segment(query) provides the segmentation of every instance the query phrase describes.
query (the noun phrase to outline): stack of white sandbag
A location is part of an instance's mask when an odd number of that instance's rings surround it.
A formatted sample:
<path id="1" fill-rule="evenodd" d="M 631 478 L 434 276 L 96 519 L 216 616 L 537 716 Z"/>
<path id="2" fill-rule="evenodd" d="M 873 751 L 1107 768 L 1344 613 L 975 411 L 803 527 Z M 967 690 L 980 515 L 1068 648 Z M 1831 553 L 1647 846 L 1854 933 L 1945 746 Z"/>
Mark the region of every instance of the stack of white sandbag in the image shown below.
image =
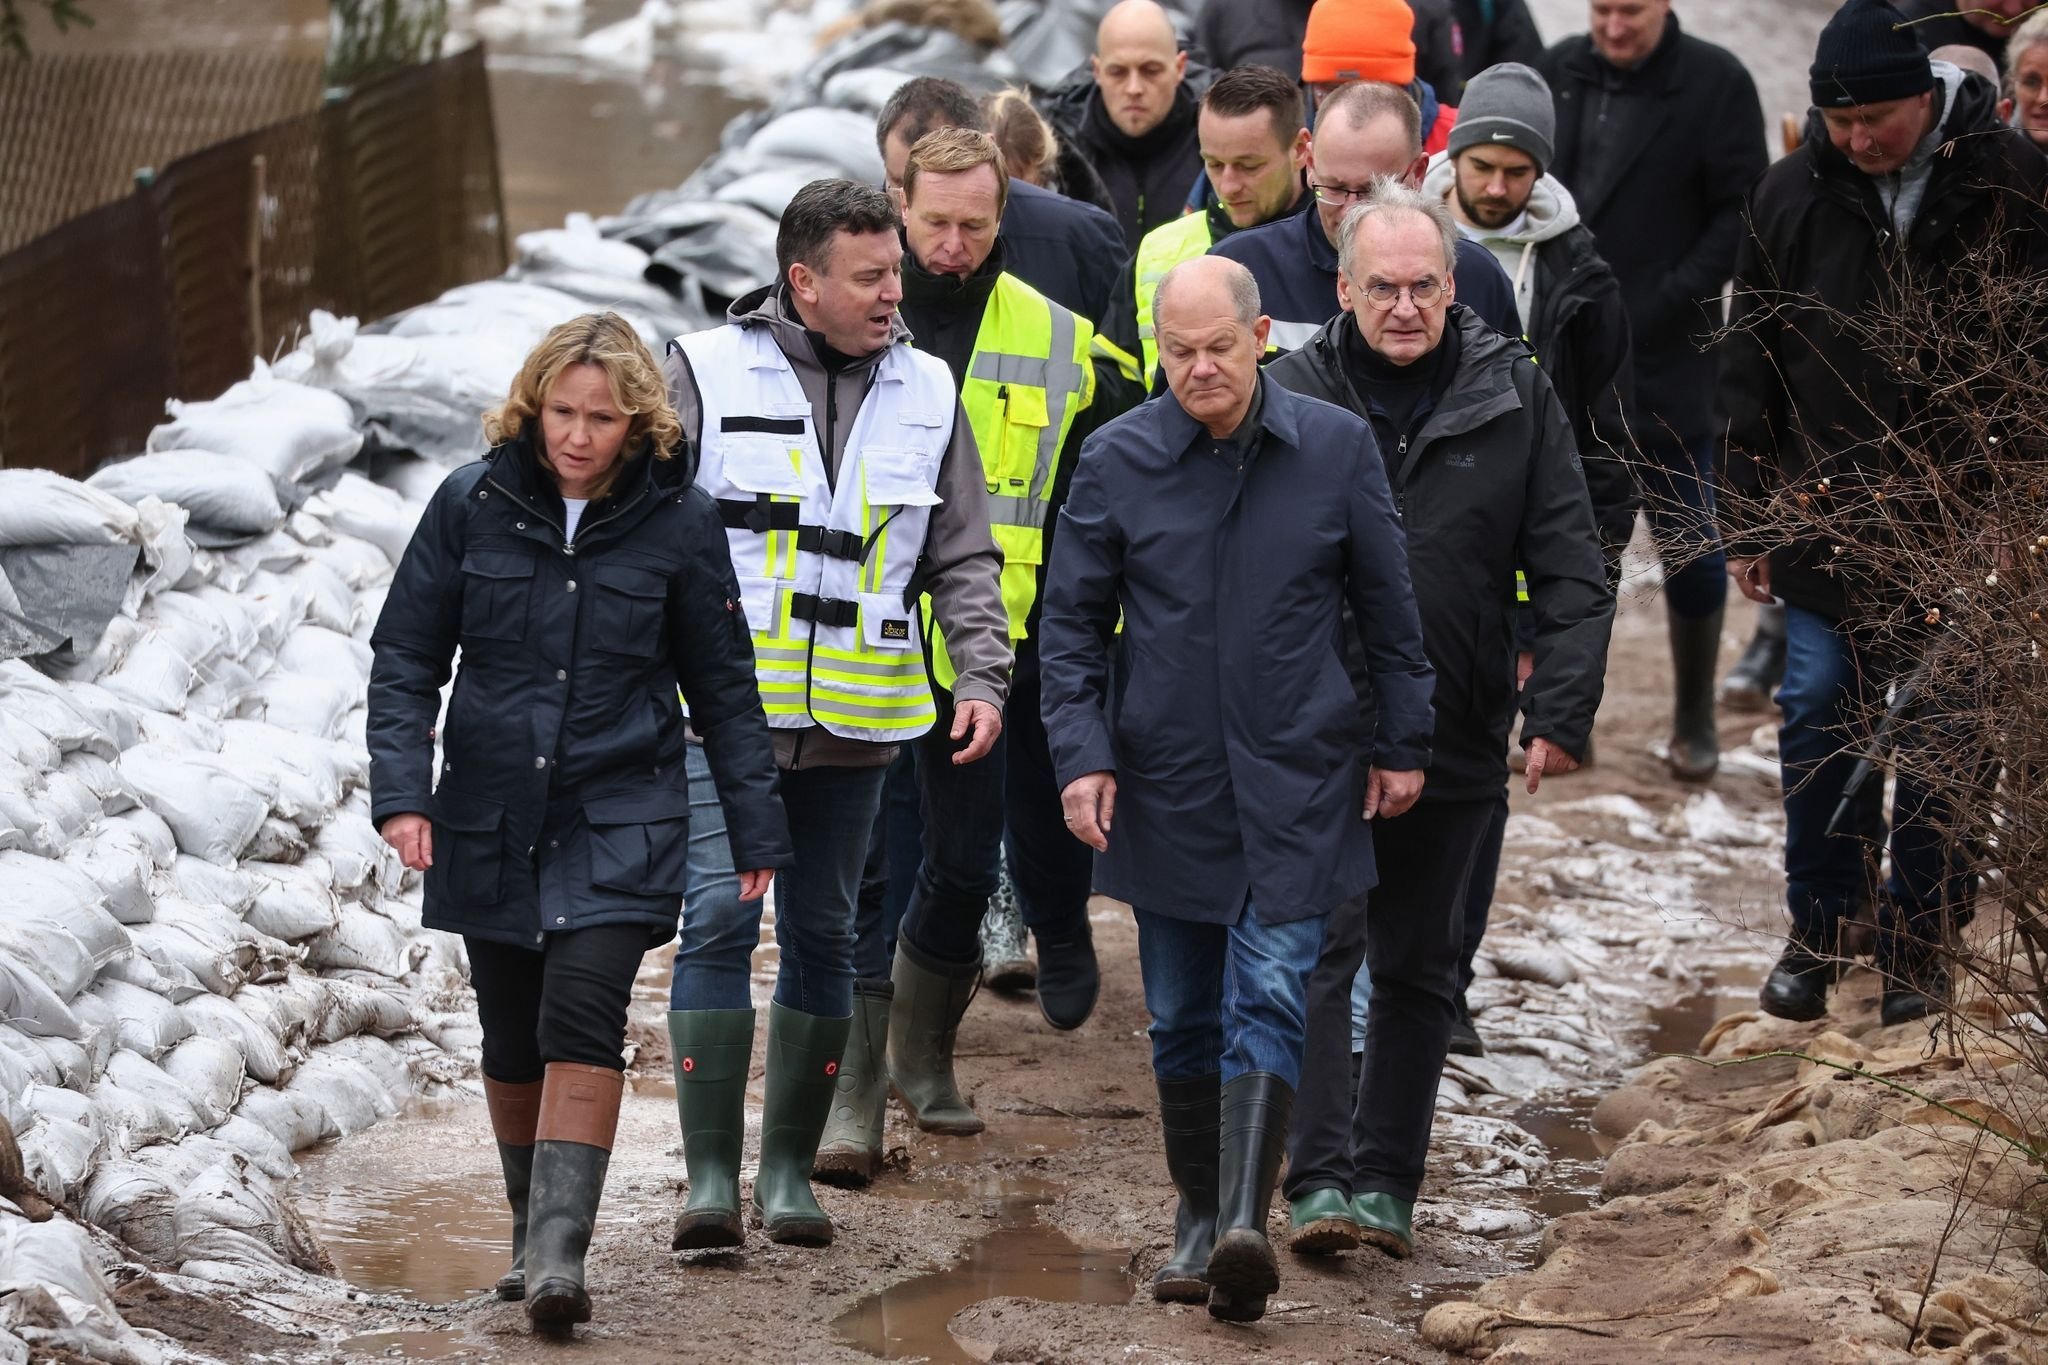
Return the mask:
<path id="1" fill-rule="evenodd" d="M 325 1260 L 279 1192 L 299 1148 L 348 1135 L 474 1074 L 479 1039 L 459 940 L 421 928 L 419 886 L 370 825 L 363 735 L 373 616 L 420 513 L 420 502 L 339 469 L 361 437 L 334 429 L 341 398 L 260 372 L 215 403 L 185 404 L 151 442 L 152 453 L 81 484 L 36 471 L 0 470 L 0 561 L 19 547 L 71 541 L 129 547 L 132 576 L 103 632 L 58 652 L 0 662 L 0 1118 L 20 1149 L 20 1171 L 10 1172 L 0 1134 L 0 1362 L 23 1343 L 115 1359 L 150 1359 L 155 1348 L 122 1325 L 107 1293 L 107 1273 L 123 1260 L 237 1285 L 322 1270 Z M 189 515 L 220 534 L 197 546 L 182 533 Z"/>

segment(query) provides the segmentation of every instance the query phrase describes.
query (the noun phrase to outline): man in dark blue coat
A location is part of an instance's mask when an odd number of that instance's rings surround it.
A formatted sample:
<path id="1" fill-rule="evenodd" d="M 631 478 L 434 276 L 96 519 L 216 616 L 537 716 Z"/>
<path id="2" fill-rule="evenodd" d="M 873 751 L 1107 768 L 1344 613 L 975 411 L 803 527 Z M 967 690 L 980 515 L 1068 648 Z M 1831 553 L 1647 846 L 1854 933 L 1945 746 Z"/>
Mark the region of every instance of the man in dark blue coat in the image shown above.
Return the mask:
<path id="1" fill-rule="evenodd" d="M 1169 1170 L 1181 1195 L 1173 1257 L 1154 1279 L 1155 1298 L 1207 1300 L 1212 1316 L 1240 1322 L 1259 1318 L 1279 1279 L 1264 1229 L 1302 1059 L 1306 988 L 1330 910 L 1370 889 L 1376 878 L 1370 819 L 1400 814 L 1415 801 L 1429 757 L 1432 682 L 1408 576 L 1405 542 L 1370 426 L 1356 416 L 1262 380 L 1257 367 L 1269 331 L 1252 277 L 1238 264 L 1203 256 L 1170 270 L 1156 296 L 1157 331 L 1169 392 L 1104 427 L 1084 445 L 1054 544 L 1041 631 L 1044 714 L 1070 828 L 1098 851 L 1096 888 L 1134 904 Z M 1353 606 L 1378 705 L 1377 735 L 1363 719 L 1343 658 L 1345 602 Z"/>
<path id="2" fill-rule="evenodd" d="M 1377 178 L 1394 178 L 1419 186 L 1425 170 L 1421 111 L 1406 91 L 1393 85 L 1362 81 L 1340 87 L 1317 108 L 1308 176 L 1312 198 L 1302 212 L 1223 238 L 1211 252 L 1246 265 L 1256 280 L 1264 306 L 1274 320 L 1272 342 L 1283 351 L 1299 348 L 1339 311 L 1337 229 L 1348 207 L 1364 198 Z M 1491 327 L 1511 337 L 1523 332 L 1512 283 L 1489 249 L 1475 242 L 1461 241 L 1454 266 L 1458 298 Z"/>

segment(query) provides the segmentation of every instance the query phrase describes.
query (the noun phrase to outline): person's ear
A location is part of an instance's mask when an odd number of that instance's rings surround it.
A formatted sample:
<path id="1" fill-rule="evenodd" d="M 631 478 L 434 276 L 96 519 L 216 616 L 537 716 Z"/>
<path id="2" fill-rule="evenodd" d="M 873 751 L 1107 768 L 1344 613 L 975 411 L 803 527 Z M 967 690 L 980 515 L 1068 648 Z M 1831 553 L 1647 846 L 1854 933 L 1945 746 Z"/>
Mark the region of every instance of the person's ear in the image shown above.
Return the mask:
<path id="1" fill-rule="evenodd" d="M 1297 171 L 1306 170 L 1310 164 L 1310 150 L 1312 143 L 1312 133 L 1305 127 L 1298 131 L 1290 150 L 1290 158 Z"/>
<path id="2" fill-rule="evenodd" d="M 1252 333 L 1255 344 L 1255 354 L 1263 356 L 1266 351 L 1271 330 L 1272 321 L 1269 315 L 1262 315 L 1253 324 Z"/>
<path id="3" fill-rule="evenodd" d="M 799 261 L 791 264 L 788 273 L 788 282 L 791 290 L 802 302 L 815 305 L 821 296 L 817 275 L 808 264 Z"/>
<path id="4" fill-rule="evenodd" d="M 1184 78 L 1188 61 L 1188 54 L 1184 51 L 1177 51 L 1175 65 L 1175 78 L 1177 82 Z"/>
<path id="5" fill-rule="evenodd" d="M 1428 168 L 1429 158 L 1428 152 L 1418 155 L 1407 169 L 1402 178 L 1402 183 L 1411 188 L 1419 188 L 1423 182 Z"/>

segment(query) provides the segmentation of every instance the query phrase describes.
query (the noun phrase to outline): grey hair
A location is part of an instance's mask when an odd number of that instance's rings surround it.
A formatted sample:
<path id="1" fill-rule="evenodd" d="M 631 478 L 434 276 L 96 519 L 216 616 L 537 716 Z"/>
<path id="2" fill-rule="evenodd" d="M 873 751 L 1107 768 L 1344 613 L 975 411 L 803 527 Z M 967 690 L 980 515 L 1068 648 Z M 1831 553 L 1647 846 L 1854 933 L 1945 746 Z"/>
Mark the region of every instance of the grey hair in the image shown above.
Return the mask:
<path id="1" fill-rule="evenodd" d="M 1357 236 L 1364 223 L 1374 217 L 1411 213 L 1423 217 L 1438 233 L 1447 275 L 1454 273 L 1460 234 L 1444 199 L 1430 196 L 1392 177 L 1375 178 L 1367 196 L 1346 211 L 1339 229 L 1339 269 L 1346 277 L 1356 280 L 1354 269 Z"/>
<path id="2" fill-rule="evenodd" d="M 2004 93 L 2009 97 L 2016 96 L 2016 70 L 2019 59 L 2028 49 L 2048 43 L 2048 9 L 2035 11 L 2013 31 L 2007 44 L 2005 62 Z"/>
<path id="3" fill-rule="evenodd" d="M 1168 293 L 1176 277 L 1184 270 L 1198 262 L 1214 259 L 1223 262 L 1224 276 L 1228 286 L 1237 320 L 1248 328 L 1255 325 L 1262 312 L 1262 304 L 1256 280 L 1250 271 L 1241 263 L 1219 257 L 1196 257 L 1170 268 L 1162 278 L 1155 293 L 1153 308 L 1155 319 L 1163 316 Z"/>

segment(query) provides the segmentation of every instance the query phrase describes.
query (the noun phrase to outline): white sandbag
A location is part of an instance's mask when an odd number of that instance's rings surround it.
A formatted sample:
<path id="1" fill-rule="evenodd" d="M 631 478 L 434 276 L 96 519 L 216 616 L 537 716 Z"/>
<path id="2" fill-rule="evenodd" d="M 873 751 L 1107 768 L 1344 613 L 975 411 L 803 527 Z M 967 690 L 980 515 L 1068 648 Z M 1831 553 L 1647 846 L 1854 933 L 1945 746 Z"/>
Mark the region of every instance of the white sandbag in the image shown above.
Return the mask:
<path id="1" fill-rule="evenodd" d="M 247 948 L 254 954 L 246 970 L 249 983 L 261 983 L 284 980 L 291 966 L 305 960 L 305 951 L 261 933 L 242 919 L 239 911 L 223 905 L 188 901 L 180 896 L 161 896 L 154 925 L 184 930 L 196 940 L 214 946 L 225 943 Z"/>
<path id="2" fill-rule="evenodd" d="M 89 878 L 72 866 L 20 850 L 0 850 L 0 926 L 30 920 L 51 922 L 78 939 L 97 968 L 125 953 L 128 939 L 121 926 L 101 907 L 101 893 Z"/>
<path id="3" fill-rule="evenodd" d="M 100 967 L 92 962 L 83 945 L 73 936 L 49 920 L 27 918 L 20 910 L 0 911 L 0 959 L 6 959 L 14 969 L 35 975 L 61 1000 L 69 1001 L 90 982 Z"/>
<path id="4" fill-rule="evenodd" d="M 320 1116 L 320 1141 L 335 1141 L 367 1129 L 382 1117 L 390 1117 L 388 1100 L 379 1082 L 358 1063 L 316 1054 L 307 1058 L 283 1089 L 287 1096 L 299 1096 L 317 1106 Z"/>
<path id="5" fill-rule="evenodd" d="M 296 1174 L 297 1169 L 286 1144 L 266 1128 L 240 1114 L 232 1114 L 213 1130 L 211 1136 L 240 1154 L 265 1175 L 275 1180 L 288 1180 Z"/>
<path id="6" fill-rule="evenodd" d="M 99 640 L 88 654 L 61 662 L 54 655 L 44 661 L 52 676 L 65 682 L 96 684 L 124 662 L 134 646 L 147 634 L 146 629 L 128 615 L 117 615 L 108 622 Z"/>
<path id="7" fill-rule="evenodd" d="M 108 966 L 102 973 L 101 980 L 121 982 L 175 1004 L 181 1004 L 196 997 L 209 994 L 207 987 L 188 969 L 176 962 L 162 961 L 146 952 L 140 950 L 131 956 Z"/>
<path id="8" fill-rule="evenodd" d="M 0 758 L 0 850 L 22 850 L 39 857 L 59 858 L 66 849 L 66 837 L 60 825 L 42 815 L 36 808 L 33 795 L 38 776 L 10 759 Z"/>
<path id="9" fill-rule="evenodd" d="M 41 1041 L 6 1025 L 0 1025 L 0 1096 L 19 1097 L 30 1084 L 61 1085 L 60 1071 L 54 1060 L 41 1048 Z"/>
<path id="10" fill-rule="evenodd" d="M 184 1088 L 203 1127 L 211 1128 L 225 1120 L 238 1101 L 245 1072 L 240 1053 L 227 1041 L 205 1036 L 192 1036 L 179 1043 L 160 1059 L 159 1065 L 164 1073 Z"/>
<path id="11" fill-rule="evenodd" d="M 256 876 L 261 889 L 245 917 L 246 922 L 263 933 L 286 942 L 297 942 L 320 934 L 338 925 L 340 907 L 329 883 L 315 870 L 302 865 L 250 862 L 244 864 L 243 870 Z M 324 860 L 315 860 L 324 868 Z"/>
<path id="12" fill-rule="evenodd" d="M 108 1074 L 94 1085 L 88 1096 L 97 1112 L 101 1129 L 106 1133 L 110 1146 L 123 1151 L 131 1151 L 151 1144 L 175 1140 L 186 1128 L 153 1097 L 121 1086 Z"/>
<path id="13" fill-rule="evenodd" d="M 136 845 L 148 852 L 156 869 L 169 869 L 176 856 L 175 835 L 159 815 L 143 806 L 109 819 L 102 825 L 102 829 L 120 831 L 124 841 L 132 837 Z"/>
<path id="14" fill-rule="evenodd" d="M 0 1022 L 32 1036 L 80 1037 L 81 1028 L 73 1010 L 29 964 L 0 955 Z"/>
<path id="15" fill-rule="evenodd" d="M 117 821 L 103 821 L 69 846 L 63 854 L 63 862 L 86 876 L 103 896 L 105 908 L 119 923 L 131 925 L 149 922 L 155 912 L 150 879 L 158 867 L 153 849 L 148 846 L 137 826 Z"/>
<path id="16" fill-rule="evenodd" d="M 231 997 L 248 981 L 258 962 L 255 945 L 222 935 L 204 934 L 189 926 L 158 922 L 131 928 L 137 948 L 153 960 L 168 967 L 181 967 L 198 980 L 211 994 Z"/>
<path id="17" fill-rule="evenodd" d="M 184 507 L 193 525 L 231 534 L 260 534 L 279 526 L 285 514 L 279 502 L 276 483 L 265 470 L 242 458 L 189 448 L 164 450 L 106 466 L 86 480 L 87 484 L 132 505 L 147 495 Z"/>
<path id="18" fill-rule="evenodd" d="M 234 659 L 216 658 L 195 671 L 195 682 L 186 697 L 187 711 L 213 716 L 230 717 L 243 715 L 254 709 L 254 700 L 259 690 L 257 673 Z"/>
<path id="19" fill-rule="evenodd" d="M 369 646 L 341 633 L 323 627 L 307 624 L 294 629 L 276 649 L 277 667 L 297 674 L 356 681 L 360 684 L 354 700 L 360 701 L 374 661 L 374 654 Z"/>
<path id="20" fill-rule="evenodd" d="M 244 1070 L 257 1081 L 271 1086 L 290 1073 L 291 1066 L 282 1037 L 233 1001 L 211 993 L 185 1000 L 180 1007 L 192 1022 L 197 1033 L 226 1042 L 241 1055 Z M 260 989 L 251 987 L 244 994 Z"/>
<path id="21" fill-rule="evenodd" d="M 290 973 L 284 980 L 246 989 L 235 1002 L 243 1011 L 287 1047 L 297 1047 L 309 1041 L 317 1030 L 321 1019 L 329 1008 L 328 986 L 323 979 L 306 972 Z"/>
<path id="22" fill-rule="evenodd" d="M 61 764 L 62 752 L 43 733 L 4 709 L 0 709 L 0 761 L 6 761 L 38 774 L 54 771 Z"/>
<path id="23" fill-rule="evenodd" d="M 395 852 L 365 816 L 346 806 L 316 834 L 312 850 L 327 861 L 333 870 L 333 886 L 344 898 L 355 892 L 398 890 L 405 871 Z M 350 796 L 351 803 L 365 794 L 360 788 Z"/>
<path id="24" fill-rule="evenodd" d="M 145 1259 L 160 1263 L 175 1264 L 176 1242 L 174 1216 L 178 1198 L 172 1176 L 156 1166 L 125 1158 L 101 1162 L 87 1181 L 78 1210 L 86 1220 L 114 1236 Z"/>
<path id="25" fill-rule="evenodd" d="M 460 1011 L 430 1013 L 422 1017 L 420 1026 L 423 1035 L 444 1051 L 451 1053 L 461 1053 L 473 1049 L 480 1049 L 482 1037 L 481 1027 L 473 1013 Z"/>
<path id="26" fill-rule="evenodd" d="M 170 874 L 171 885 L 183 900 L 202 907 L 218 907 L 239 918 L 253 903 L 260 890 L 260 882 L 239 865 L 220 866 L 189 854 L 181 854 L 175 859 Z"/>
<path id="27" fill-rule="evenodd" d="M 218 593 L 212 601 L 196 593 L 177 592 L 160 595 L 145 608 L 139 618 L 197 669 L 220 657 L 232 657 L 238 652 L 231 646 L 239 635 L 254 635 L 246 614 L 228 595 Z"/>
<path id="28" fill-rule="evenodd" d="M 289 633 L 304 621 L 310 605 L 313 589 L 310 583 L 268 571 L 261 571 L 252 575 L 239 596 L 257 629 L 259 642 L 274 652 Z"/>
<path id="29" fill-rule="evenodd" d="M 319 969 L 353 968 L 395 979 L 403 977 L 426 955 L 425 945 L 414 943 L 396 924 L 357 905 L 343 906 L 337 926 L 313 938 L 307 946 L 307 963 Z"/>
<path id="30" fill-rule="evenodd" d="M 119 765 L 121 773 L 147 805 L 169 824 L 182 851 L 219 865 L 232 864 L 269 812 L 265 797 L 234 773 L 226 761 L 191 752 L 177 753 L 157 744 L 143 743 L 122 753 Z"/>
<path id="31" fill-rule="evenodd" d="M 354 594 L 368 587 L 388 582 L 396 564 L 378 544 L 334 529 L 326 546 L 308 551 L 308 559 L 332 572 Z M 358 624 L 365 612 L 359 601 L 354 607 Z"/>
<path id="32" fill-rule="evenodd" d="M 116 753 L 137 741 L 135 709 L 94 683 L 82 681 L 58 682 L 22 665 L 22 672 L 10 676 L 18 685 L 47 687 L 61 691 L 65 701 L 80 713 L 112 746 Z M 95 746 L 87 746 L 89 751 L 100 752 Z"/>
<path id="33" fill-rule="evenodd" d="M 110 732 L 110 720 L 103 707 L 32 668 L 24 660 L 12 659 L 0 663 L 0 707 L 44 734 L 64 754 L 82 751 L 110 759 L 117 755 L 121 746 L 119 734 Z"/>
<path id="34" fill-rule="evenodd" d="M 69 1005 L 78 1030 L 71 1038 L 87 1055 L 90 1074 L 96 1077 L 102 1074 L 109 1059 L 118 1046 L 119 1020 L 107 1004 L 89 993 L 83 993 Z"/>
<path id="35" fill-rule="evenodd" d="M 537 230 L 519 234 L 514 243 L 516 263 L 524 270 L 540 271 L 549 270 L 588 271 L 639 282 L 648 262 L 648 254 L 638 247 L 601 236 L 588 213 L 569 213 L 562 228 Z"/>
<path id="36" fill-rule="evenodd" d="M 222 747 L 223 741 L 218 720 L 201 714 L 170 714 L 140 709 L 138 715 L 139 745 L 155 744 L 179 754 L 190 753 L 217 755 Z"/>
<path id="37" fill-rule="evenodd" d="M 218 621 L 225 637 L 220 653 L 232 659 L 245 659 L 260 641 L 257 619 L 240 597 L 209 585 L 188 593 L 178 594 L 175 600 L 188 601 L 211 612 Z"/>
<path id="38" fill-rule="evenodd" d="M 361 780 L 367 774 L 367 759 L 359 766 L 347 748 L 318 735 L 310 735 L 265 722 L 230 720 L 223 722 L 224 754 L 265 794 L 275 815 L 313 829 L 333 818 L 344 794 L 344 783 L 350 779 Z"/>
<path id="39" fill-rule="evenodd" d="M 275 670 L 259 682 L 254 698 L 261 708 L 261 718 L 272 725 L 296 733 L 330 739 L 340 738 L 344 720 L 354 703 L 355 692 L 362 686 L 353 679 L 343 680 Z"/>
<path id="40" fill-rule="evenodd" d="M 320 1023 L 317 1036 L 320 1042 L 331 1043 L 363 1033 L 385 1038 L 417 1028 L 415 1015 L 406 1001 L 390 991 L 352 981 L 329 978 L 326 983 L 330 994 L 330 1008 Z"/>
<path id="41" fill-rule="evenodd" d="M 192 1020 L 173 1002 L 127 982 L 113 979 L 103 979 L 92 987 L 92 993 L 113 1009 L 119 1022 L 118 1036 L 121 1046 L 154 1061 L 193 1035 Z"/>
<path id="42" fill-rule="evenodd" d="M 402 337 L 442 336 L 460 338 L 475 336 L 496 337 L 517 347 L 523 356 L 553 327 L 589 310 L 576 297 L 538 284 L 494 278 L 449 289 L 429 304 L 408 310 L 391 322 L 389 334 Z"/>
<path id="43" fill-rule="evenodd" d="M 409 503 L 397 492 L 380 486 L 352 472 L 344 472 L 334 486 L 319 493 L 307 502 L 305 510 L 327 522 L 332 529 L 374 544 L 392 564 L 398 563 L 410 541 L 424 507 Z"/>
<path id="44" fill-rule="evenodd" d="M 116 697 L 149 711 L 174 713 L 182 710 L 194 681 L 192 664 L 165 640 L 153 633 L 143 635 L 127 649 L 120 661 L 98 678 L 99 683 Z"/>
<path id="45" fill-rule="evenodd" d="M 121 777 L 113 761 L 118 751 L 109 756 L 81 749 L 66 753 L 58 772 L 79 783 L 90 794 L 101 815 L 112 815 L 136 808 L 141 802 L 132 787 Z"/>
<path id="46" fill-rule="evenodd" d="M 44 545 L 83 545 L 140 542 L 140 523 L 135 510 L 113 495 L 45 470 L 22 468 L 0 469 L 0 547 Z"/>
<path id="47" fill-rule="evenodd" d="M 351 633 L 356 623 L 358 607 L 351 587 L 344 577 L 323 563 L 309 560 L 287 570 L 285 576 L 303 581 L 311 590 L 308 606 L 308 619 L 344 634 Z"/>
<path id="48" fill-rule="evenodd" d="M 105 1080 L 129 1093 L 142 1096 L 153 1102 L 185 1132 L 194 1131 L 211 1125 L 203 1121 L 194 1096 L 149 1059 L 127 1048 L 119 1048 L 113 1054 L 107 1064 Z"/>
<path id="49" fill-rule="evenodd" d="M 87 1107 L 89 1118 L 85 1123 L 44 1120 L 17 1137 L 28 1181 L 50 1202 L 73 1207 L 95 1169 L 112 1146 L 98 1130 L 99 1115 L 84 1096 L 72 1096 Z M 56 1091 L 60 1095 L 70 1095 L 70 1091 Z"/>
<path id="50" fill-rule="evenodd" d="M 296 1152 L 315 1145 L 324 1139 L 327 1121 L 326 1112 L 317 1099 L 304 1092 L 291 1092 L 268 1086 L 259 1086 L 246 1093 L 236 1111 L 236 1117 L 252 1124 L 270 1135 L 289 1152 Z"/>
<path id="51" fill-rule="evenodd" d="M 323 1264 L 322 1253 L 301 1219 L 284 1207 L 267 1179 L 243 1157 L 235 1154 L 207 1168 L 180 1196 L 174 1218 L 177 1239 L 176 1258 L 181 1267 L 196 1265 L 320 1270 Z"/>
<path id="52" fill-rule="evenodd" d="M 152 430 L 147 442 L 148 451 L 185 450 L 213 451 L 253 464 L 271 476 L 286 501 L 300 502 L 307 485 L 329 470 L 349 463 L 363 443 L 347 401 L 332 393 L 275 378 L 260 360 L 252 377 L 234 385 L 217 399 L 206 402 L 166 404 L 172 420 Z"/>
<path id="53" fill-rule="evenodd" d="M 157 1365 L 165 1358 L 161 1350 L 124 1323 L 111 1297 L 87 1232 L 64 1218 L 36 1224 L 20 1218 L 0 1219 L 0 1325 L 32 1347 L 53 1356 L 59 1351 L 116 1365 Z"/>
<path id="54" fill-rule="evenodd" d="M 375 1079 L 390 1110 L 385 1116 L 397 1113 L 415 1098 L 417 1090 L 406 1055 L 385 1038 L 364 1034 L 344 1039 L 316 1050 L 314 1054 L 355 1064 Z"/>
<path id="55" fill-rule="evenodd" d="M 289 862 L 303 856 L 309 847 L 309 841 L 299 827 L 287 821 L 274 817 L 265 820 L 244 851 L 244 857 L 267 861 Z"/>
<path id="56" fill-rule="evenodd" d="M 35 1124 L 34 1112 L 26 1108 L 24 1096 L 30 1087 L 37 1083 L 30 1068 L 12 1050 L 0 1050 L 0 1116 L 19 1132 Z"/>
<path id="57" fill-rule="evenodd" d="M 84 1094 L 99 1079 L 106 1055 L 110 1055 L 113 1044 L 110 1040 L 104 1055 L 90 1052 L 76 1040 L 52 1037 L 28 1037 L 8 1028 L 0 1028 L 0 1039 L 14 1037 L 40 1058 L 39 1066 L 48 1070 L 47 1084 Z M 111 965 L 108 972 L 120 970 L 136 958 Z"/>

